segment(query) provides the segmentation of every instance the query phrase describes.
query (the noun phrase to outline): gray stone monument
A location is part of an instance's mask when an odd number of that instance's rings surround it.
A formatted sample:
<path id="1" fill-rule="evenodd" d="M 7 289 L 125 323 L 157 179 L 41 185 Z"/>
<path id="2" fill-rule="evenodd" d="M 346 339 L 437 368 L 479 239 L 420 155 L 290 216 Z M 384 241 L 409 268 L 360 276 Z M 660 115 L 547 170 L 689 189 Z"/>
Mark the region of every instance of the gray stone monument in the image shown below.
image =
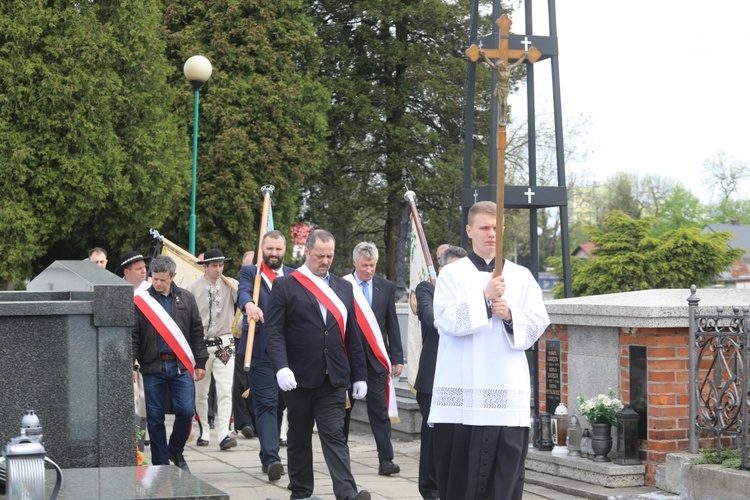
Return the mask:
<path id="1" fill-rule="evenodd" d="M 17 436 L 24 410 L 35 410 L 42 424 L 46 454 L 62 468 L 79 468 L 131 466 L 136 464 L 133 397 L 131 330 L 134 318 L 132 286 L 108 271 L 87 261 L 56 261 L 34 279 L 23 292 L 0 292 L 0 379 L 2 383 L 3 403 L 0 407 L 0 440 L 4 446 L 10 438 Z"/>

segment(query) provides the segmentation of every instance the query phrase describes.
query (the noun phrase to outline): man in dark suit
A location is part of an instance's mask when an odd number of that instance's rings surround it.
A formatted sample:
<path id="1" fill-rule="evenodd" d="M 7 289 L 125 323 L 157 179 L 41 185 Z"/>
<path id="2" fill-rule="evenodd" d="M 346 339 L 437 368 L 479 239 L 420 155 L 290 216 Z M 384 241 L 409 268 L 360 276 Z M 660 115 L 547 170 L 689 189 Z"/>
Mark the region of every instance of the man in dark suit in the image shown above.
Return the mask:
<path id="1" fill-rule="evenodd" d="M 370 494 L 364 490 L 359 492 L 351 472 L 349 450 L 343 431 L 346 391 L 351 385 L 353 398 L 363 399 L 367 392 L 367 372 L 355 314 L 352 286 L 347 282 L 328 272 L 334 256 L 335 240 L 329 231 L 318 229 L 310 232 L 305 245 L 305 264 L 290 275 L 278 278 L 274 284 L 265 316 L 266 348 L 274 368 L 278 385 L 284 392 L 288 412 L 289 428 L 287 436 L 288 466 L 292 499 L 312 497 L 314 486 L 312 440 L 312 428 L 316 424 L 336 499 L 370 500 Z"/>
<path id="2" fill-rule="evenodd" d="M 418 284 L 415 290 L 417 309 L 416 313 L 421 325 L 422 339 L 422 346 L 419 362 L 419 366 L 414 386 L 417 392 L 416 397 L 422 417 L 418 486 L 420 493 L 424 499 L 438 499 L 438 489 L 432 443 L 432 429 L 428 424 L 439 341 L 439 334 L 434 325 L 433 300 L 435 286 L 429 281 L 425 281 Z M 445 244 L 439 246 L 436 252 L 437 260 L 440 268 L 467 255 L 467 251 L 460 247 L 452 247 Z"/>
<path id="3" fill-rule="evenodd" d="M 354 273 L 346 278 L 360 288 L 377 321 L 383 343 L 378 345 L 377 339 L 364 339 L 363 344 L 366 356 L 368 376 L 368 395 L 366 399 L 369 422 L 377 445 L 379 465 L 379 475 L 388 475 L 400 473 L 400 467 L 393 462 L 393 448 L 391 442 L 391 423 L 387 401 L 388 384 L 390 375 L 397 379 L 403 371 L 403 352 L 399 325 L 395 307 L 395 284 L 374 274 L 378 259 L 378 249 L 372 242 L 359 242 L 353 250 Z M 347 412 L 345 432 L 348 436 L 351 407 Z M 390 362 L 390 369 L 377 355 L 384 349 L 382 353 Z"/>
<path id="4" fill-rule="evenodd" d="M 254 303 L 253 298 L 258 271 L 256 265 L 246 265 L 241 268 L 238 292 L 238 306 L 244 313 L 242 335 L 239 341 L 237 363 L 244 364 L 245 355 L 248 338 L 248 320 L 255 320 L 250 369 L 247 373 L 248 384 L 251 389 L 255 415 L 255 427 L 260 443 L 260 456 L 263 472 L 268 474 L 269 481 L 279 480 L 284 471 L 279 457 L 280 433 L 278 416 L 279 391 L 273 366 L 266 352 L 266 335 L 263 327 L 264 311 L 268 311 L 268 303 L 272 288 L 277 278 L 293 273 L 294 269 L 283 265 L 286 248 L 285 236 L 280 232 L 274 230 L 265 234 L 261 242 L 262 260 L 259 280 L 260 284 L 258 302 Z"/>

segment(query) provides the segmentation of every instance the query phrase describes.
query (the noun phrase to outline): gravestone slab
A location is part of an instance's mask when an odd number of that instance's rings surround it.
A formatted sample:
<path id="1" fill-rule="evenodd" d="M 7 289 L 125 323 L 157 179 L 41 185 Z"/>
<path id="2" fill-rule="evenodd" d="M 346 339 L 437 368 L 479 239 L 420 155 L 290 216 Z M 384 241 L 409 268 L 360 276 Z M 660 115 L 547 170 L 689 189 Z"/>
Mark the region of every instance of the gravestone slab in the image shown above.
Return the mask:
<path id="1" fill-rule="evenodd" d="M 63 485 L 58 496 L 58 500 L 86 500 L 105 499 L 110 500 L 133 499 L 144 499 L 219 500 L 229 500 L 230 496 L 206 482 L 185 472 L 172 464 L 162 466 L 145 466 L 63 469 Z M 46 496 L 50 497 L 55 484 L 55 471 L 46 469 Z M 6 495 L 0 495 L 0 499 L 5 499 Z"/>
<path id="2" fill-rule="evenodd" d="M 104 269 L 86 261 L 57 261 L 35 278 L 24 292 L 0 292 L 0 378 L 3 382 L 3 403 L 0 407 L 0 446 L 19 435 L 20 422 L 25 410 L 34 410 L 42 423 L 46 454 L 63 468 L 121 466 L 135 465 L 135 431 L 132 421 L 134 411 L 133 403 L 131 330 L 133 322 L 132 286 Z"/>

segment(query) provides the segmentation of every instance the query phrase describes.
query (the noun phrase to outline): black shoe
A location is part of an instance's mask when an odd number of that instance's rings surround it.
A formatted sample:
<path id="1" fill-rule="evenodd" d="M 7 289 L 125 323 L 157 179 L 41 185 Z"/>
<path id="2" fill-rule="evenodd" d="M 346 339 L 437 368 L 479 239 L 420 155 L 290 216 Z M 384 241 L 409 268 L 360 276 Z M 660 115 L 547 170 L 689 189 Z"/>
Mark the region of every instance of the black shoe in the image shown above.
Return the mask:
<path id="1" fill-rule="evenodd" d="M 198 438 L 197 443 L 196 441 L 197 446 L 204 447 L 209 445 L 209 441 L 201 438 Z"/>
<path id="2" fill-rule="evenodd" d="M 170 452 L 169 454 L 171 462 L 185 472 L 190 473 L 190 470 L 186 461 L 182 453 L 174 453 Z"/>
<path id="3" fill-rule="evenodd" d="M 269 481 L 275 481 L 279 480 L 284 473 L 284 467 L 279 461 L 275 461 L 270 463 L 267 467 L 263 465 L 263 472 L 268 474 Z"/>
<path id="4" fill-rule="evenodd" d="M 286 447 L 287 445 L 288 444 L 286 439 L 281 439 L 280 437 L 279 444 L 282 447 Z"/>
<path id="5" fill-rule="evenodd" d="M 385 460 L 380 463 L 378 475 L 390 476 L 392 474 L 396 474 L 400 472 L 400 467 L 392 462 L 392 460 Z"/>
<path id="6" fill-rule="evenodd" d="M 224 451 L 237 446 L 237 441 L 232 437 L 228 435 L 221 441 L 220 445 L 220 449 Z"/>
<path id="7" fill-rule="evenodd" d="M 354 498 L 354 500 L 371 500 L 371 496 L 369 492 L 365 490 L 361 490 Z"/>
<path id="8" fill-rule="evenodd" d="M 245 438 L 250 439 L 256 436 L 255 427 L 251 424 L 245 424 L 240 431 Z"/>

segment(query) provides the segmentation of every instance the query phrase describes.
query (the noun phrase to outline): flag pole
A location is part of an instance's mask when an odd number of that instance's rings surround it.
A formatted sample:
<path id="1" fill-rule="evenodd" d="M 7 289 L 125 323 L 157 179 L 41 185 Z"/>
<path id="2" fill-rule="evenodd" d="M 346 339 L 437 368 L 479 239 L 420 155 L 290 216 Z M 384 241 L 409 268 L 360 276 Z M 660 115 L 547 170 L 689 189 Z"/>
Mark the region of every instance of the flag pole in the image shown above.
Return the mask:
<path id="1" fill-rule="evenodd" d="M 430 279 L 434 286 L 436 282 L 436 274 L 427 243 L 415 202 L 415 193 L 409 189 L 404 196 L 405 199 L 409 204 L 412 215 L 420 242 L 426 264 L 428 268 Z"/>
<path id="2" fill-rule="evenodd" d="M 264 197 L 258 241 L 258 248 L 256 262 L 256 272 L 253 291 L 253 300 L 254 304 L 258 305 L 261 285 L 261 265 L 263 261 L 262 246 L 263 236 L 265 235 L 268 223 L 268 217 L 270 205 L 270 197 L 274 190 L 274 185 L 266 185 L 261 188 Z M 255 333 L 256 319 L 252 318 L 248 318 L 248 336 L 245 348 L 243 370 L 248 373 L 250 367 Z"/>

